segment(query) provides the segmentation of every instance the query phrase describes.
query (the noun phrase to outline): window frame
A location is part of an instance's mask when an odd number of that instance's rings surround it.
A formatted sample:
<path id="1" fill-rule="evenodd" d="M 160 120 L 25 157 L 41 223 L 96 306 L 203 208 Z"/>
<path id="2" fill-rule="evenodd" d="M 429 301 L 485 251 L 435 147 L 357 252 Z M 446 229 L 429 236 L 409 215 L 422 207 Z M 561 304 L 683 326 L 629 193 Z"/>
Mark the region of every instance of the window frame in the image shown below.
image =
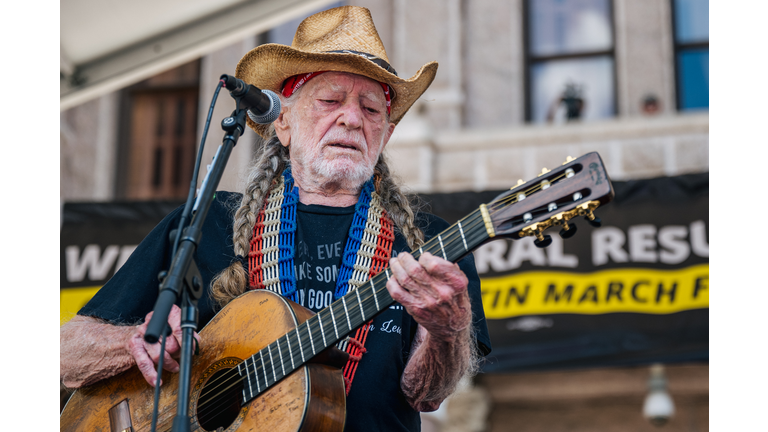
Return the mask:
<path id="1" fill-rule="evenodd" d="M 613 110 L 612 114 L 615 118 L 618 113 L 618 89 L 616 55 L 616 30 L 613 0 L 607 0 L 608 14 L 610 18 L 611 40 L 611 48 L 607 50 L 585 51 L 584 52 L 537 56 L 532 54 L 530 45 L 531 41 L 531 25 L 529 17 L 530 11 L 529 3 L 536 0 L 524 0 L 522 6 L 523 20 L 523 41 L 524 63 L 523 74 L 524 84 L 525 114 L 525 123 L 532 123 L 533 111 L 531 89 L 532 91 L 531 70 L 534 65 L 551 61 L 576 59 L 593 58 L 604 56 L 608 56 L 613 60 L 612 73 L 613 97 Z"/>
<path id="2" fill-rule="evenodd" d="M 693 108 L 687 109 L 681 107 L 681 83 L 679 59 L 679 54 L 682 52 L 705 48 L 709 51 L 709 36 L 706 42 L 678 42 L 677 33 L 677 17 L 678 12 L 675 4 L 676 0 L 669 0 L 671 15 L 671 24 L 673 51 L 673 69 L 675 89 L 675 107 L 678 112 L 697 111 L 709 111 L 709 104 L 704 108 Z"/>

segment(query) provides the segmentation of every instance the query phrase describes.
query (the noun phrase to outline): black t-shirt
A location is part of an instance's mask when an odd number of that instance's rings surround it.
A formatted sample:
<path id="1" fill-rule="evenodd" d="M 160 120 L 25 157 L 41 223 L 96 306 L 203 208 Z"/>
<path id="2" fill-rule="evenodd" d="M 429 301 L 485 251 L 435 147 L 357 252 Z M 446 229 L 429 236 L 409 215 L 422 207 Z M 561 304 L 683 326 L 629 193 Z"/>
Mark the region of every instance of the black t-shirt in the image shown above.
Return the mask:
<path id="1" fill-rule="evenodd" d="M 420 429 L 419 414 L 410 407 L 400 389 L 400 379 L 409 355 L 418 323 L 396 302 L 374 318 L 365 343 L 366 352 L 359 363 L 347 400 L 347 415 L 346 430 L 387 431 L 415 431 Z M 339 208 L 299 204 L 297 208 L 297 224 L 295 259 L 299 303 L 316 312 L 332 302 L 347 235 L 353 217 L 354 207 Z M 141 243 L 123 266 L 80 311 L 80 315 L 99 317 L 115 323 L 138 323 L 154 308 L 158 285 L 157 274 L 170 266 L 169 232 L 177 226 L 182 209 L 177 209 L 166 217 Z M 232 217 L 240 201 L 240 194 L 218 192 L 204 225 L 202 238 L 195 254 L 195 261 L 201 273 L 206 289 L 199 303 L 199 329 L 208 323 L 218 310 L 208 294 L 211 279 L 235 259 L 232 242 Z M 481 302 L 480 283 L 471 254 L 458 263 L 469 279 L 469 290 L 473 313 L 473 326 L 479 351 L 483 356 L 490 351 L 490 342 Z M 445 221 L 430 214 L 418 214 L 417 223 L 428 239 L 449 227 Z M 403 236 L 397 233 L 391 254 L 410 250 Z"/>
<path id="2" fill-rule="evenodd" d="M 319 311 L 332 303 L 335 299 L 336 282 L 341 268 L 343 254 L 347 237 L 354 215 L 355 206 L 345 207 L 331 207 L 315 205 L 306 205 L 299 203 L 297 207 L 297 218 L 295 258 L 295 269 L 297 289 L 298 293 L 297 298 L 299 304 L 315 312 Z"/>

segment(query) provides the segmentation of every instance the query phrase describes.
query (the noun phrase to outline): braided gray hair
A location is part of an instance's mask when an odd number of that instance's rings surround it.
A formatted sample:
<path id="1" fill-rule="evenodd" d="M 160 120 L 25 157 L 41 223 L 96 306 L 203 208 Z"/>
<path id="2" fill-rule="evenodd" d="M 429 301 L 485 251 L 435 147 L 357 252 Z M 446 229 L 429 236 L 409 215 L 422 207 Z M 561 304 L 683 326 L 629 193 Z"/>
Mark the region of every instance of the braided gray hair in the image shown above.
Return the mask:
<path id="1" fill-rule="evenodd" d="M 243 257 L 247 257 L 250 247 L 250 242 L 254 226 L 265 199 L 274 182 L 290 164 L 288 149 L 282 145 L 275 134 L 257 150 L 256 162 L 249 171 L 240 206 L 234 214 L 233 229 L 234 254 Z M 236 297 L 244 293 L 248 285 L 248 276 L 245 269 L 240 261 L 235 261 L 228 267 L 215 276 L 211 283 L 211 296 L 218 303 L 223 306 Z"/>

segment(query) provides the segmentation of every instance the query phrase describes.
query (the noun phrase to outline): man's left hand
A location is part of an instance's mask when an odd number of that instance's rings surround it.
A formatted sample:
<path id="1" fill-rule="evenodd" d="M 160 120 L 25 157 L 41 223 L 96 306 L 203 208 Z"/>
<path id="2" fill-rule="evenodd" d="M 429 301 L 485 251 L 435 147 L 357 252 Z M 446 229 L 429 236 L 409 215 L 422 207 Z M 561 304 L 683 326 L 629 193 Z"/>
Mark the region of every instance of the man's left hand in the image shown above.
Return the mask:
<path id="1" fill-rule="evenodd" d="M 390 278 L 386 286 L 392 298 L 404 306 L 408 313 L 433 337 L 446 342 L 452 341 L 471 324 L 471 306 L 467 290 L 468 280 L 458 265 L 425 252 L 420 257 L 417 262 L 410 253 L 401 253 L 396 257 L 391 259 L 389 267 L 394 277 Z"/>

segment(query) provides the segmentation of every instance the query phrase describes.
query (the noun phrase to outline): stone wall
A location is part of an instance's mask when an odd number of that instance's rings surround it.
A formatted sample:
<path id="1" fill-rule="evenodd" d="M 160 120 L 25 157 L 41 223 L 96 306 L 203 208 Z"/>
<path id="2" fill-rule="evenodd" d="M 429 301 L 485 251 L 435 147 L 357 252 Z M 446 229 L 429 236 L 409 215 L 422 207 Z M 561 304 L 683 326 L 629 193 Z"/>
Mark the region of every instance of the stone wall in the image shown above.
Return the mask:
<path id="1" fill-rule="evenodd" d="M 393 170 L 414 192 L 450 192 L 466 190 L 491 190 L 512 187 L 518 179 L 529 180 L 539 174 L 544 167 L 551 168 L 564 162 L 567 156 L 576 157 L 595 150 L 600 154 L 609 174 L 614 181 L 668 176 L 709 171 L 709 118 L 707 113 L 651 117 L 632 117 L 598 122 L 565 124 L 556 126 L 529 125 L 503 128 L 467 129 L 450 132 L 435 132 L 427 120 L 416 115 L 403 121 L 396 131 L 386 150 L 392 162 Z"/>
<path id="2" fill-rule="evenodd" d="M 118 98 L 117 93 L 111 93 L 72 109 L 60 113 L 60 201 L 106 201 L 114 197 L 117 144 Z"/>

